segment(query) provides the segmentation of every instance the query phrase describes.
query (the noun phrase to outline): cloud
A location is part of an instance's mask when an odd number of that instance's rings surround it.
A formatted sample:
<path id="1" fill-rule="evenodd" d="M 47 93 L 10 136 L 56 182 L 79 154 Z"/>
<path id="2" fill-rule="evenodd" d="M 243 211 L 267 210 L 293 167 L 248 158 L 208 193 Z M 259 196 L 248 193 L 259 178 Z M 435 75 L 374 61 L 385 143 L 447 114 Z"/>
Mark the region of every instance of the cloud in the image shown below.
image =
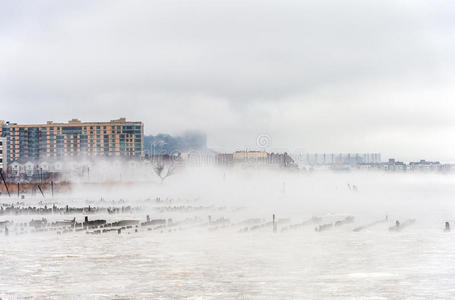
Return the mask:
<path id="1" fill-rule="evenodd" d="M 189 129 L 207 131 L 209 145 L 219 150 L 254 146 L 257 134 L 266 132 L 272 135 L 275 147 L 307 149 L 311 151 L 378 151 L 409 157 L 441 157 L 455 160 L 449 148 L 454 137 L 453 75 L 454 25 L 454 5 L 445 1 L 197 1 L 158 0 L 134 1 L 44 1 L 16 1 L 6 3 L 0 13 L 0 100 L 2 118 L 20 122 L 42 122 L 49 119 L 64 121 L 73 117 L 89 120 L 108 120 L 120 116 L 144 121 L 148 133 L 168 132 L 175 133 Z"/>

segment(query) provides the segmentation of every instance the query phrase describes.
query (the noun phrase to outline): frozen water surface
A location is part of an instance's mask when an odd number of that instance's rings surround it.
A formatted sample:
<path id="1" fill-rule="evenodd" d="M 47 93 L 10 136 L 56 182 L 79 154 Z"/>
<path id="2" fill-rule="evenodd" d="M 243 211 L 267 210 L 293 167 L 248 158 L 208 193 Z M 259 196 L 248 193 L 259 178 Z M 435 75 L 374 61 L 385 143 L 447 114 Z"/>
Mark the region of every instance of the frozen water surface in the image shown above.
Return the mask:
<path id="1" fill-rule="evenodd" d="M 448 221 L 454 226 L 454 175 L 359 173 L 330 174 L 322 173 L 313 174 L 201 170 L 174 175 L 162 184 L 147 182 L 109 187 L 102 185 L 76 185 L 71 194 L 43 198 L 38 195 L 21 200 L 2 196 L 1 203 L 30 206 L 111 207 L 131 206 L 134 210 L 116 213 L 101 212 L 36 215 L 0 215 L 0 221 L 11 220 L 8 237 L 2 232 L 0 238 L 0 298 L 44 298 L 67 299 L 71 298 L 118 299 L 130 298 L 247 299 L 357 299 L 447 299 L 455 297 L 455 232 L 443 232 L 444 222 Z M 87 214 L 91 220 L 104 219 L 108 222 L 137 219 L 144 223 L 148 214 L 152 220 L 166 219 L 166 226 L 142 226 L 126 228 L 119 235 L 116 230 L 98 234 L 87 234 L 85 230 L 59 234 L 55 231 L 32 232 L 33 228 L 27 227 L 22 235 L 18 223 L 44 218 L 49 222 L 74 218 L 81 223 Z M 315 231 L 316 226 L 343 220 L 347 216 L 355 217 L 354 221 L 319 232 Z M 388 231 L 397 219 L 402 223 L 409 219 L 416 219 L 415 223 L 396 232 Z M 354 228 L 384 219 L 387 214 L 388 220 L 356 232 Z M 273 233 L 272 214 L 276 214 L 277 232 Z M 358 191 L 349 190 L 348 185 L 357 185 Z M 311 217 L 321 218 L 312 224 Z M 302 226 L 291 226 L 305 222 Z"/>

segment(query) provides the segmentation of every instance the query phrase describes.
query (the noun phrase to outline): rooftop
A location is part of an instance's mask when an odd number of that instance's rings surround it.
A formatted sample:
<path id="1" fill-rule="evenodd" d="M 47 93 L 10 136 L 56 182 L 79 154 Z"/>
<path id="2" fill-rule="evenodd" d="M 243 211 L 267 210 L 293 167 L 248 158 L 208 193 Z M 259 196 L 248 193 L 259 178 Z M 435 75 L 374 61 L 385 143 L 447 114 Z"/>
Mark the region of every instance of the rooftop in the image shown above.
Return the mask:
<path id="1" fill-rule="evenodd" d="M 82 122 L 80 119 L 74 118 L 70 120 L 66 123 L 54 123 L 54 121 L 48 121 L 47 120 L 45 124 L 22 124 L 12 123 L 8 121 L 6 122 L 2 120 L 0 120 L 0 125 L 19 126 L 43 126 L 66 125 L 87 124 L 115 124 L 136 123 L 142 123 L 139 121 L 127 121 L 126 118 L 122 117 L 122 118 L 111 120 L 108 122 Z"/>

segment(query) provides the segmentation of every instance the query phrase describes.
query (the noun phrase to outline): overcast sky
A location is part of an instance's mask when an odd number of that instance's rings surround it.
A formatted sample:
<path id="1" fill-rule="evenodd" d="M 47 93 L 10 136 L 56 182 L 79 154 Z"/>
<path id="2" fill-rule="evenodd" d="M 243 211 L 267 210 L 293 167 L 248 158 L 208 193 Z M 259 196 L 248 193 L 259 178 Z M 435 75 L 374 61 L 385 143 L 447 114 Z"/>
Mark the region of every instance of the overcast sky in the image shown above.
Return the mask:
<path id="1" fill-rule="evenodd" d="M 177 134 L 187 130 L 200 130 L 207 133 L 209 146 L 220 151 L 257 147 L 257 135 L 268 135 L 267 150 L 279 150 L 311 152 L 378 152 L 406 160 L 422 158 L 455 161 L 455 2 L 434 0 L 326 1 L 209 0 L 203 1 L 148 0 L 106 1 L 0 1 L 0 119 L 21 123 L 41 123 L 47 120 L 66 121 L 75 117 L 84 121 L 109 120 L 120 117 L 145 122 L 145 134 L 169 133 Z"/>

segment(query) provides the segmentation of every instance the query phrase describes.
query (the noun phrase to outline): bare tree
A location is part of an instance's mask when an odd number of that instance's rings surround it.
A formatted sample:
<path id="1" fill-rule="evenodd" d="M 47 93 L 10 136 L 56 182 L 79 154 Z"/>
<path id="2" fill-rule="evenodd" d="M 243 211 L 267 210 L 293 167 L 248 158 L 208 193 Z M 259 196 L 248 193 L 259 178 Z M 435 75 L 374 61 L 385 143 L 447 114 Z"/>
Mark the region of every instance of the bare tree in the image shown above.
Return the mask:
<path id="1" fill-rule="evenodd" d="M 174 174 L 175 168 L 175 166 L 173 162 L 171 163 L 166 167 L 166 165 L 162 162 L 158 162 L 154 165 L 153 169 L 156 175 L 161 179 L 161 183 L 163 183 L 166 178 Z"/>

